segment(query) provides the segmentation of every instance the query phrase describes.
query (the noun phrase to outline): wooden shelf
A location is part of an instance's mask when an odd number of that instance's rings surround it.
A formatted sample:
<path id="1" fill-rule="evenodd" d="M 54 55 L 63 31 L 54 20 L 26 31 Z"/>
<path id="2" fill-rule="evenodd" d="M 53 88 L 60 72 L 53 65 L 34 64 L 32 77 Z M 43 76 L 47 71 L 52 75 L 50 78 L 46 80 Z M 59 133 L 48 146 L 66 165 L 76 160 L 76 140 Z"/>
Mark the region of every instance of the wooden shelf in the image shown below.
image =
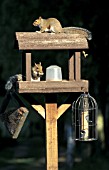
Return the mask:
<path id="1" fill-rule="evenodd" d="M 41 81 L 37 82 L 27 81 L 21 81 L 17 82 L 17 87 L 16 87 L 17 89 L 16 90 L 20 93 L 54 93 L 71 92 L 88 92 L 88 81 L 86 80 L 81 80 L 77 81 Z"/>
<path id="2" fill-rule="evenodd" d="M 68 34 L 62 33 L 58 34 L 46 33 L 27 32 L 16 32 L 16 36 L 17 44 L 16 48 L 18 48 L 20 50 L 34 50 L 45 49 L 77 49 L 88 49 L 88 44 L 87 40 L 83 35 L 77 34 Z"/>

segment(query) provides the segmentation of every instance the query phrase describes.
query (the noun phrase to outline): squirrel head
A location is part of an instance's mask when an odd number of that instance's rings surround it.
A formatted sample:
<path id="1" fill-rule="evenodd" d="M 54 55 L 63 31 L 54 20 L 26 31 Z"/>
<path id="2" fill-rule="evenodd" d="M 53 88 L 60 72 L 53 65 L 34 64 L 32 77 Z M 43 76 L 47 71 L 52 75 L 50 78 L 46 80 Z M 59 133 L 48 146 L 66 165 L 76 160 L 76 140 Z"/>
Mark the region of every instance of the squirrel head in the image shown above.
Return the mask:
<path id="1" fill-rule="evenodd" d="M 32 68 L 32 75 L 33 79 L 38 79 L 36 78 L 40 77 L 44 75 L 43 68 L 41 64 L 41 62 L 39 62 L 39 64 L 34 63 L 34 66 Z"/>
<path id="2" fill-rule="evenodd" d="M 40 26 L 42 17 L 41 16 L 33 22 L 33 25 L 36 26 Z"/>

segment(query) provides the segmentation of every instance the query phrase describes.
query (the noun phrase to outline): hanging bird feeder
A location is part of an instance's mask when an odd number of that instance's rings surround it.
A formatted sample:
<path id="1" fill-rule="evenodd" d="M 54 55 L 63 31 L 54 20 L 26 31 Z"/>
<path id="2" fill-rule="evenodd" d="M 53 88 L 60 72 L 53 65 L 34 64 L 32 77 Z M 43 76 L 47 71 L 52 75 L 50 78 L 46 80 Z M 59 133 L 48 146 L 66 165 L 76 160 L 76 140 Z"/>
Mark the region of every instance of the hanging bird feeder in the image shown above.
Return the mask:
<path id="1" fill-rule="evenodd" d="M 97 113 L 98 109 L 97 104 L 95 99 L 88 94 L 84 93 L 85 94 L 81 94 L 76 101 L 73 102 L 72 107 L 72 117 L 73 125 L 75 133 L 75 139 L 81 141 L 89 141 L 96 140 L 97 138 Z"/>

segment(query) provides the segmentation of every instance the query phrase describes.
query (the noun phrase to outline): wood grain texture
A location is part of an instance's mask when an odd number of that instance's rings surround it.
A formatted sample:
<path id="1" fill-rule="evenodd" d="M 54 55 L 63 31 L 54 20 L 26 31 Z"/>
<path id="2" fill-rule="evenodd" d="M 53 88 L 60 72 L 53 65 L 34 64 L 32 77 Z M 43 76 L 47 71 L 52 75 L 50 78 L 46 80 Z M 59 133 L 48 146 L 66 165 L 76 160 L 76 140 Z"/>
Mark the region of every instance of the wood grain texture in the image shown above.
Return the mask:
<path id="1" fill-rule="evenodd" d="M 74 59 L 75 55 L 74 57 L 74 51 L 73 50 L 69 50 L 69 68 L 68 66 L 69 70 L 69 79 L 70 81 L 74 80 L 74 74 L 75 76 L 74 69 Z"/>
<path id="2" fill-rule="evenodd" d="M 61 115 L 70 107 L 71 107 L 71 104 L 62 104 L 62 105 L 58 107 L 58 117 L 59 119 Z"/>
<path id="3" fill-rule="evenodd" d="M 46 160 L 47 166 L 47 170 L 57 170 L 58 168 L 58 144 L 57 129 L 57 118 L 58 114 L 57 107 L 57 103 L 46 103 L 45 107 L 46 105 L 46 149 L 47 155 Z"/>
<path id="4" fill-rule="evenodd" d="M 83 35 L 77 34 L 72 34 L 58 33 L 60 34 L 44 33 L 28 32 L 16 32 L 16 38 L 18 47 L 15 47 L 21 50 L 26 50 L 43 49 L 86 49 L 88 48 L 88 44 L 87 40 Z"/>
<path id="5" fill-rule="evenodd" d="M 17 82 L 17 91 L 20 93 L 53 93 L 70 92 L 87 92 L 88 90 L 88 81 L 86 80 L 81 80 L 79 81 L 59 81 L 61 82 L 57 81 L 58 82 L 52 81 L 47 81 L 49 82 L 45 81 L 35 82 L 25 81 L 21 81 Z"/>
<path id="6" fill-rule="evenodd" d="M 45 120 L 45 109 L 40 105 L 30 105 L 42 116 Z"/>
<path id="7" fill-rule="evenodd" d="M 79 52 L 75 52 L 75 80 L 80 80 L 81 78 L 81 53 Z"/>
<path id="8" fill-rule="evenodd" d="M 31 81 L 31 53 L 27 53 L 25 54 L 26 56 L 26 81 Z"/>

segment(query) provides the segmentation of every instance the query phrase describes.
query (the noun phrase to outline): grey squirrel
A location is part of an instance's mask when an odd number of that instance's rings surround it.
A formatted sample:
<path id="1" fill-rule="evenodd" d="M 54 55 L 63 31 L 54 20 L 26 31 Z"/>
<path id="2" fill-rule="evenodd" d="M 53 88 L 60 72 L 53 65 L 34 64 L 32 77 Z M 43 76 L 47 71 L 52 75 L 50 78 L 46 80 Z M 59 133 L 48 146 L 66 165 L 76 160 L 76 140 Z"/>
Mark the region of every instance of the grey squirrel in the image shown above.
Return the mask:
<path id="1" fill-rule="evenodd" d="M 33 22 L 33 24 L 35 27 L 39 27 L 40 29 L 40 31 L 38 31 L 42 33 L 45 32 L 62 33 L 65 33 L 78 34 L 84 35 L 88 40 L 91 40 L 92 39 L 92 35 L 90 31 L 84 28 L 78 27 L 62 27 L 62 26 L 59 20 L 55 18 L 51 18 L 43 19 L 41 16 Z"/>
<path id="2" fill-rule="evenodd" d="M 42 77 L 44 75 L 43 68 L 41 64 L 41 62 L 39 62 L 39 64 L 34 63 L 34 65 L 31 70 L 32 74 L 31 79 L 31 81 L 38 81 L 36 80 L 40 81 L 40 77 Z M 16 74 L 16 75 L 9 77 L 9 78 L 5 85 L 5 90 L 10 91 L 8 90 L 13 90 L 14 88 L 15 83 L 18 81 L 23 81 L 23 77 L 25 77 L 21 74 Z"/>

